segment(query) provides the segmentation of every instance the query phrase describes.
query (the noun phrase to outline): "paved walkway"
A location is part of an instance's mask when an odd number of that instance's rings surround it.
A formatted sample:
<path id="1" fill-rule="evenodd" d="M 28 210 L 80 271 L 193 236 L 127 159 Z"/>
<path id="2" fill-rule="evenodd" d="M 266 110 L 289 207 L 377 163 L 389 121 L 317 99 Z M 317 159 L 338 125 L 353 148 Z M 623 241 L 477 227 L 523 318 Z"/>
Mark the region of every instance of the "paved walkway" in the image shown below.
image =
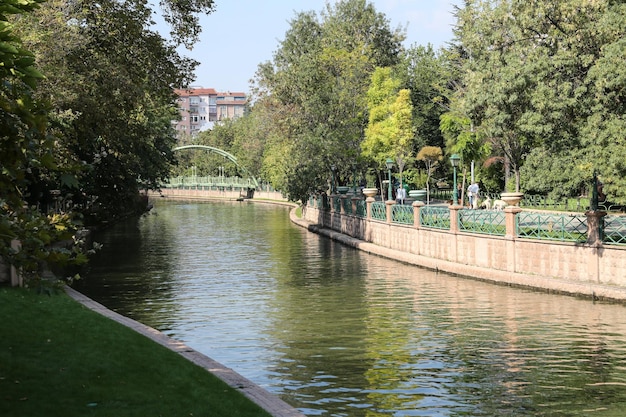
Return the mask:
<path id="1" fill-rule="evenodd" d="M 141 334 L 179 354 L 190 361 L 210 372 L 244 395 L 249 399 L 264 409 L 274 417 L 304 417 L 306 416 L 277 397 L 230 369 L 187 346 L 183 343 L 167 336 L 155 329 L 112 311 L 70 287 L 66 287 L 66 292 L 74 299 L 90 309 L 123 325 L 132 329 Z"/>

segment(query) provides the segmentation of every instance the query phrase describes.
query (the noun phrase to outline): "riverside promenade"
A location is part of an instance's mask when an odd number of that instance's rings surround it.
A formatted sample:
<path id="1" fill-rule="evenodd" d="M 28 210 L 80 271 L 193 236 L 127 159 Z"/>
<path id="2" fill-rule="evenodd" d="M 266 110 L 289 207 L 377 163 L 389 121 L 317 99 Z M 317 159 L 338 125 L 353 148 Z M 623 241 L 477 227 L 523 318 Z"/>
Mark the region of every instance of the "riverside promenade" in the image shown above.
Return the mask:
<path id="1" fill-rule="evenodd" d="M 356 205 L 363 200 L 346 196 L 334 196 L 339 198 L 340 202 L 327 205 L 312 200 L 303 210 L 303 218 L 299 219 L 292 215 L 292 221 L 313 232 L 321 234 L 363 251 L 434 270 L 494 283 L 528 288 L 589 298 L 593 300 L 607 300 L 622 303 L 626 302 L 626 246 L 606 245 L 599 240 L 599 219 L 606 213 L 588 212 L 584 214 L 587 236 L 585 242 L 567 242 L 522 238 L 516 235 L 516 217 L 523 211 L 518 207 L 508 207 L 501 214 L 506 231 L 499 235 L 472 233 L 461 229 L 461 220 L 457 221 L 462 210 L 461 206 L 444 206 L 437 209 L 449 212 L 447 229 L 426 227 L 421 223 L 423 203 L 415 203 L 407 208 L 413 210 L 411 224 L 394 223 L 392 212 L 395 202 L 387 201 L 381 217 L 377 219 L 372 215 L 374 199 L 368 199 L 366 208 L 360 216 Z"/>

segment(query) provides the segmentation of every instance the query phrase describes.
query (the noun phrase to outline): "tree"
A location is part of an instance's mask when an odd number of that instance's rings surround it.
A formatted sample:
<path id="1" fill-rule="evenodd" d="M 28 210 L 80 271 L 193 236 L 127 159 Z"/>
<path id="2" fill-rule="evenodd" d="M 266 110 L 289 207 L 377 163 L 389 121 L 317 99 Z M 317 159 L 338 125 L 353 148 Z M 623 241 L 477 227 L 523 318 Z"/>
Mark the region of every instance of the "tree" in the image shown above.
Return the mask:
<path id="1" fill-rule="evenodd" d="M 35 52 L 37 63 L 46 75 L 37 94 L 51 104 L 50 116 L 58 134 L 57 150 L 68 167 L 81 167 L 79 171 L 73 170 L 73 180 L 65 183 L 50 177 L 46 187 L 60 190 L 85 216 L 90 225 L 105 220 L 110 221 L 143 208 L 137 198 L 140 189 L 155 189 L 169 176 L 170 168 L 175 161 L 172 149 L 175 143 L 175 133 L 170 122 L 178 116 L 173 88 L 187 85 L 192 79 L 195 62 L 178 55 L 176 45 L 152 31 L 152 11 L 144 1 L 84 1 L 50 0 L 32 18 L 16 20 L 16 25 L 30 49 Z M 192 3 L 163 1 L 167 20 L 174 21 L 175 39 L 181 42 L 197 35 L 192 11 L 210 11 L 212 4 L 211 0 L 201 0 Z"/>
<path id="2" fill-rule="evenodd" d="M 38 0 L 9 1 L 0 0 L 0 164 L 0 258 L 19 268 L 23 276 L 37 281 L 50 272 L 58 277 L 69 272 L 64 267 L 87 261 L 78 230 L 84 223 L 84 215 L 94 223 L 114 219 L 134 210 L 139 188 L 155 188 L 169 174 L 174 136 L 170 121 L 178 115 L 173 89 L 191 80 L 194 62 L 178 56 L 175 46 L 148 29 L 153 25 L 148 4 L 140 0 L 91 2 L 87 1 L 51 0 L 45 3 Z M 198 0 L 190 3 L 164 0 L 169 18 L 179 24 L 174 30 L 178 40 L 193 38 L 199 28 L 192 12 L 211 10 L 212 0 Z M 11 249 L 11 241 L 20 242 L 21 250 Z"/>
<path id="3" fill-rule="evenodd" d="M 76 229 L 73 216 L 67 213 L 47 216 L 47 207 L 32 205 L 42 190 L 38 185 L 47 177 L 60 174 L 54 152 L 55 137 L 50 134 L 46 114 L 47 109 L 44 103 L 35 98 L 35 89 L 43 77 L 35 67 L 35 56 L 22 46 L 21 40 L 15 33 L 9 21 L 17 15 L 23 15 L 34 12 L 42 1 L 37 0 L 17 2 L 0 0 L 0 168 L 0 256 L 0 260 L 17 268 L 23 278 L 34 280 L 40 278 L 40 269 L 43 264 L 56 272 L 55 268 L 84 262 L 86 258 L 79 245 L 70 243 Z M 66 246 L 51 245 L 66 240 Z"/>
<path id="4" fill-rule="evenodd" d="M 610 157 L 619 153 L 623 139 L 618 132 L 623 110 L 614 105 L 624 86 L 617 63 L 623 61 L 623 39 L 626 12 L 623 2 L 571 0 L 557 2 L 501 0 L 496 2 L 484 1 L 468 2 L 465 8 L 459 11 L 458 37 L 467 56 L 464 64 L 466 89 L 460 101 L 479 132 L 492 142 L 494 151 L 500 152 L 515 174 L 517 189 L 524 169 L 522 164 L 529 156 L 537 162 L 529 166 L 524 178 L 538 177 L 530 188 L 539 189 L 538 183 L 543 179 L 550 184 L 554 194 L 571 195 L 580 192 L 582 186 L 590 181 L 593 171 L 599 167 L 607 173 L 606 182 L 617 198 L 625 198 L 622 164 Z M 553 170 L 540 159 L 547 154 L 566 162 L 566 169 Z M 570 180 L 574 171 L 579 181 Z"/>
<path id="5" fill-rule="evenodd" d="M 442 134 L 439 128 L 439 117 L 446 109 L 442 104 L 451 78 L 449 72 L 446 56 L 443 52 L 436 53 L 430 44 L 425 46 L 415 45 L 408 49 L 403 56 L 403 62 L 398 66 L 407 74 L 402 75 L 403 81 L 402 86 L 411 91 L 411 101 L 413 109 L 413 124 L 416 138 L 414 152 L 425 145 L 444 147 Z"/>
<path id="6" fill-rule="evenodd" d="M 386 19 L 364 0 L 343 0 L 334 5 L 328 4 L 319 17 L 313 12 L 299 13 L 293 21 L 272 62 L 262 64 L 257 72 L 255 94 L 259 99 L 276 107 L 279 111 L 263 113 L 272 119 L 261 124 L 272 123 L 282 128 L 270 136 L 264 158 L 264 170 L 275 186 L 282 185 L 289 198 L 296 201 L 306 201 L 308 194 L 328 181 L 333 164 L 338 168 L 337 175 L 340 182 L 347 182 L 353 174 L 353 163 L 359 163 L 360 146 L 367 121 L 366 91 L 375 66 L 397 62 L 403 36 L 400 32 L 391 30 Z M 292 178 L 292 174 L 306 176 L 300 179 Z"/>
<path id="7" fill-rule="evenodd" d="M 424 146 L 418 153 L 416 159 L 424 162 L 426 166 L 427 176 L 426 184 L 427 190 L 427 202 L 429 205 L 430 199 L 429 197 L 430 193 L 430 179 L 434 171 L 443 157 L 443 153 L 441 147 L 429 146 Z"/>
<path id="8" fill-rule="evenodd" d="M 376 68 L 373 74 L 371 84 L 367 94 L 369 113 L 369 122 L 365 132 L 365 140 L 361 143 L 362 154 L 376 165 L 380 181 L 381 170 L 384 170 L 385 160 L 390 157 L 395 159 L 398 165 L 401 179 L 405 163 L 411 155 L 414 137 L 412 121 L 412 106 L 410 100 L 410 91 L 405 89 L 398 91 L 400 84 L 400 79 L 392 74 L 392 67 Z"/>

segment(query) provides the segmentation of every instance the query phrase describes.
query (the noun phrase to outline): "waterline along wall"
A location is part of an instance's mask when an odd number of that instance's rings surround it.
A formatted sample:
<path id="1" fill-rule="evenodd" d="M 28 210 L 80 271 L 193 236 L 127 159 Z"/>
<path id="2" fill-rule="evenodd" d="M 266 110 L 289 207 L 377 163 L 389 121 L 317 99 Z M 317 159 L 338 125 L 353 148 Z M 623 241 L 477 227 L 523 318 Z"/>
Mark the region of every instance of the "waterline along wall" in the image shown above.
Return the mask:
<path id="1" fill-rule="evenodd" d="M 398 205 L 393 201 L 382 202 L 346 195 L 334 196 L 318 195 L 311 197 L 302 214 L 312 229 L 319 232 L 332 231 L 353 238 L 352 245 L 365 250 L 437 270 L 487 280 L 597 298 L 626 301 L 626 245 L 626 216 L 611 220 L 613 233 L 607 234 L 606 212 L 590 211 L 583 214 L 571 214 L 530 212 L 511 205 L 502 211 L 490 210 L 467 210 L 459 206 L 428 206 L 416 201 L 411 205 Z"/>

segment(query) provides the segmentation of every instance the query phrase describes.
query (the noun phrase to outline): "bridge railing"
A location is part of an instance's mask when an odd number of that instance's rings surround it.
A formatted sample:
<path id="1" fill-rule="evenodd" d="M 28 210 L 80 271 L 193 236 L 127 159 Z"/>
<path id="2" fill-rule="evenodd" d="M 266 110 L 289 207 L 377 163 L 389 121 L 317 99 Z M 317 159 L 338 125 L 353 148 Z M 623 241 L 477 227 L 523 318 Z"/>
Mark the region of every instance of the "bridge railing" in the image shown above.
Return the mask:
<path id="1" fill-rule="evenodd" d="M 256 187 L 252 180 L 248 178 L 217 176 L 179 176 L 170 178 L 168 183 L 162 185 L 166 188 L 192 188 L 196 187 L 201 188 L 228 188 L 233 189 L 250 188 L 254 188 Z"/>

